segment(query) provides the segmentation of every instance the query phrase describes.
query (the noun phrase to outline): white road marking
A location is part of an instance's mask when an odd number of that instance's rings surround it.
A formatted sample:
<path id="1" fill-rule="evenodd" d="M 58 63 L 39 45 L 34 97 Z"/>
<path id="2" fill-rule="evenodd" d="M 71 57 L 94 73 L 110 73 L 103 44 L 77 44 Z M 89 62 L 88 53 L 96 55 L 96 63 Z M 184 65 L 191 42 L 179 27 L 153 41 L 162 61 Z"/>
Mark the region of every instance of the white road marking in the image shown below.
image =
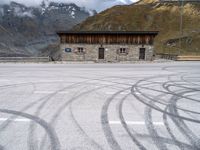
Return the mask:
<path id="1" fill-rule="evenodd" d="M 0 118 L 0 122 L 7 121 L 21 122 L 30 122 L 32 120 L 28 119 L 14 119 L 4 118 Z"/>
<path id="2" fill-rule="evenodd" d="M 126 124 L 129 125 L 145 125 L 145 122 L 141 121 L 126 121 Z M 109 124 L 114 125 L 119 125 L 122 123 L 119 121 L 109 121 Z M 162 122 L 153 122 L 153 125 L 162 126 L 164 126 L 164 123 Z"/>

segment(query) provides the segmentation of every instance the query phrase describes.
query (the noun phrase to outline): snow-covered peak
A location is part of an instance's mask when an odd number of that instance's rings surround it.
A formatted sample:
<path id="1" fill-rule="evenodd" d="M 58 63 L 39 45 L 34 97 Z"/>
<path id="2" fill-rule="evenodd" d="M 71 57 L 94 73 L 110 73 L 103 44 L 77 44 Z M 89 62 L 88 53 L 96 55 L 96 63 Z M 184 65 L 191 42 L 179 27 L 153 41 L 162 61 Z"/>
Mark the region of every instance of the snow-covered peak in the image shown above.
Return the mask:
<path id="1" fill-rule="evenodd" d="M 42 5 L 40 6 L 44 6 L 46 7 L 42 7 L 42 12 L 40 13 L 45 14 L 50 12 L 54 12 L 59 11 L 63 13 L 67 14 L 72 18 L 76 18 L 77 13 L 83 12 L 87 13 L 91 16 L 97 13 L 96 12 L 95 10 L 87 10 L 87 9 L 83 7 L 79 7 L 76 5 L 72 3 L 59 3 L 51 2 L 49 3 L 47 4 L 49 5 Z"/>
<path id="2" fill-rule="evenodd" d="M 25 6 L 25 5 L 14 2 L 11 2 L 10 5 L 0 5 L 0 13 L 2 16 L 6 14 L 9 15 L 17 16 L 22 17 L 27 17 L 25 16 L 29 17 L 33 17 L 34 15 L 32 13 L 32 9 Z"/>
<path id="3" fill-rule="evenodd" d="M 88 10 L 84 8 L 79 7 L 76 5 L 72 3 L 61 3 L 51 2 L 48 0 L 43 0 L 40 6 L 38 7 L 29 7 L 22 4 L 16 3 L 17 2 L 12 2 L 8 5 L 0 5 L 0 16 L 2 16 L 5 14 L 22 17 L 35 17 L 35 15 L 38 15 L 38 13 L 43 16 L 43 15 L 47 16 L 57 14 L 62 14 L 67 15 L 71 18 L 74 19 L 78 16 L 79 16 L 83 13 L 85 13 L 89 15 L 90 16 L 94 15 L 97 12 L 93 10 Z M 37 11 L 37 14 L 36 13 Z"/>

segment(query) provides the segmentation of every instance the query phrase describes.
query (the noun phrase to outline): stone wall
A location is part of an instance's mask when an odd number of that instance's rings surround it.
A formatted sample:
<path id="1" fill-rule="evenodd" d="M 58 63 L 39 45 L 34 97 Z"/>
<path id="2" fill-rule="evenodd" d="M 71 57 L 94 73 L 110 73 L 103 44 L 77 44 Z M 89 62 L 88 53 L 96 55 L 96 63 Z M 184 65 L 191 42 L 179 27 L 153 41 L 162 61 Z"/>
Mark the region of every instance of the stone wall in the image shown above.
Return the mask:
<path id="1" fill-rule="evenodd" d="M 139 59 L 139 49 L 141 48 L 145 48 L 146 49 L 145 60 L 149 60 L 148 61 L 152 60 L 154 50 L 152 45 L 145 45 L 142 47 L 142 45 L 109 45 L 91 44 L 61 44 L 60 46 L 62 53 L 62 60 L 65 61 L 91 61 L 100 62 L 102 61 L 107 62 L 111 62 L 130 61 L 138 61 Z M 105 58 L 104 60 L 100 60 L 98 59 L 99 55 L 99 48 L 101 48 L 101 47 L 105 48 Z M 129 51 L 128 52 L 127 54 L 120 54 L 116 51 L 120 49 L 121 48 L 125 48 Z M 82 54 L 77 53 L 77 48 L 79 47 L 83 47 L 85 52 L 86 53 Z M 69 48 L 73 51 L 71 52 L 65 52 L 66 47 L 67 48 Z"/>

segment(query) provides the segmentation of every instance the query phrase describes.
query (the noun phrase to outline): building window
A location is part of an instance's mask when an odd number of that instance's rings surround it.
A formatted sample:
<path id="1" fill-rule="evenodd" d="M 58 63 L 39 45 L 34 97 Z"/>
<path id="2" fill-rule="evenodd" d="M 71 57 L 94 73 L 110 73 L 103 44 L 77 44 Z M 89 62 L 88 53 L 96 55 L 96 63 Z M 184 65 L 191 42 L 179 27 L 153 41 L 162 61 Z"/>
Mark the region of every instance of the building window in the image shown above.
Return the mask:
<path id="1" fill-rule="evenodd" d="M 128 54 L 128 49 L 126 48 L 121 48 L 118 50 L 118 54 L 123 54 L 121 55 Z"/>
<path id="2" fill-rule="evenodd" d="M 85 54 L 85 49 L 82 47 L 78 47 L 76 53 L 79 54 Z"/>
<path id="3" fill-rule="evenodd" d="M 84 53 L 84 49 L 82 47 L 78 47 L 78 53 Z"/>
<path id="4" fill-rule="evenodd" d="M 126 48 L 120 48 L 120 52 L 121 54 L 125 54 L 126 52 Z"/>

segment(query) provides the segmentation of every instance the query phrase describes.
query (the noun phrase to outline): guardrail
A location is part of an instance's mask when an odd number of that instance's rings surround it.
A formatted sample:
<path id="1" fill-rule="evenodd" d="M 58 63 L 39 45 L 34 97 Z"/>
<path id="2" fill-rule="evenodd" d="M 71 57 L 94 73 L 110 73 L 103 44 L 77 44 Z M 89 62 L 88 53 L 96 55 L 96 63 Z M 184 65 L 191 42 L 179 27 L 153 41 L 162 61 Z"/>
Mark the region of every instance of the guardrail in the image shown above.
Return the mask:
<path id="1" fill-rule="evenodd" d="M 156 54 L 157 59 L 158 58 L 165 59 L 173 60 L 177 60 L 178 55 L 170 54 L 166 54 L 158 53 L 160 54 Z"/>
<path id="2" fill-rule="evenodd" d="M 49 62 L 51 60 L 50 57 L 0 57 L 0 62 Z"/>
<path id="3" fill-rule="evenodd" d="M 189 56 L 179 56 L 177 57 L 177 61 L 200 61 L 200 56 L 196 56 L 190 55 L 191 56 L 187 55 Z"/>
<path id="4" fill-rule="evenodd" d="M 166 59 L 178 61 L 200 61 L 200 55 L 179 55 L 165 54 L 156 54 L 156 58 L 162 59 Z"/>

